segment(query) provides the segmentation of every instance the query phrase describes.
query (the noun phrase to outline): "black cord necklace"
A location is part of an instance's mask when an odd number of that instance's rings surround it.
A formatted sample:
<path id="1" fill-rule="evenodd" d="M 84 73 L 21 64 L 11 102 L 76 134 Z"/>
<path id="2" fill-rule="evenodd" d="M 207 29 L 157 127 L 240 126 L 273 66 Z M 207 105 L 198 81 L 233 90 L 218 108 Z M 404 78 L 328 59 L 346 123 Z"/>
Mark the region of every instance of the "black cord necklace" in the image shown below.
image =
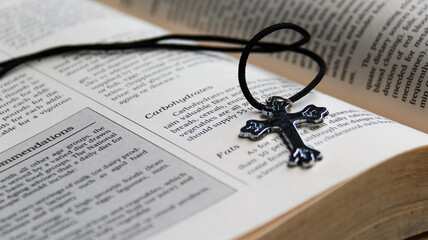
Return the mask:
<path id="1" fill-rule="evenodd" d="M 265 121 L 249 120 L 246 126 L 241 129 L 240 137 L 248 137 L 254 140 L 260 139 L 268 133 L 273 132 L 280 132 L 292 154 L 289 161 L 289 166 L 294 166 L 299 165 L 305 168 L 311 167 L 317 161 L 321 159 L 321 155 L 319 151 L 309 148 L 304 144 L 295 128 L 296 124 L 305 122 L 314 123 L 319 123 L 328 113 L 326 108 L 320 108 L 310 105 L 305 108 L 300 112 L 296 113 L 288 113 L 289 108 L 292 106 L 293 102 L 297 101 L 307 94 L 320 82 L 326 71 L 326 65 L 322 58 L 313 52 L 300 47 L 310 40 L 310 34 L 305 30 L 297 25 L 289 23 L 279 23 L 266 28 L 261 31 L 257 34 L 249 41 L 241 39 L 217 36 L 203 35 L 184 35 L 172 34 L 138 41 L 96 44 L 65 45 L 47 49 L 34 53 L 11 59 L 0 63 L 0 78 L 17 66 L 26 62 L 60 54 L 85 50 L 101 50 L 105 51 L 133 49 L 165 49 L 190 51 L 203 50 L 226 52 L 242 52 L 239 64 L 238 75 L 240 87 L 245 97 L 251 105 L 257 109 L 262 111 L 262 114 L 270 118 Z M 247 60 L 251 52 L 264 53 L 282 52 L 283 51 L 291 51 L 305 55 L 314 60 L 319 66 L 319 71 L 315 78 L 303 89 L 288 99 L 276 96 L 271 97 L 266 100 L 266 104 L 259 103 L 252 95 L 246 82 L 245 72 Z M 301 35 L 301 39 L 291 44 L 284 44 L 268 42 L 258 42 L 263 38 L 269 34 L 282 29 L 287 29 L 295 31 Z M 163 43 L 166 40 L 183 40 L 202 41 L 231 44 L 236 45 L 247 45 L 244 47 L 224 47 L 216 46 Z"/>
<path id="2" fill-rule="evenodd" d="M 318 63 L 319 67 L 318 73 L 312 81 L 304 88 L 289 98 L 274 96 L 266 99 L 266 105 L 258 102 L 252 95 L 246 82 L 245 72 L 247 59 L 252 50 L 262 38 L 273 32 L 283 29 L 289 29 L 289 24 L 285 23 L 280 23 L 264 29 L 258 33 L 249 41 L 241 55 L 238 71 L 238 77 L 241 89 L 248 102 L 255 108 L 262 111 L 262 115 L 269 118 L 267 121 L 251 120 L 247 121 L 246 125 L 241 129 L 240 136 L 249 138 L 253 140 L 259 140 L 267 134 L 271 132 L 279 132 L 284 139 L 287 146 L 291 153 L 288 163 L 289 167 L 300 166 L 304 168 L 309 168 L 313 166 L 315 162 L 321 160 L 322 156 L 320 152 L 305 145 L 302 140 L 295 126 L 301 123 L 320 123 L 328 113 L 327 109 L 323 107 L 317 107 L 314 105 L 310 105 L 304 108 L 301 112 L 293 113 L 288 113 L 294 102 L 299 100 L 311 91 L 321 80 L 325 73 L 326 69 L 325 63 L 321 57 L 311 51 L 299 47 L 290 49 L 289 50 L 303 54 L 311 58 Z"/>

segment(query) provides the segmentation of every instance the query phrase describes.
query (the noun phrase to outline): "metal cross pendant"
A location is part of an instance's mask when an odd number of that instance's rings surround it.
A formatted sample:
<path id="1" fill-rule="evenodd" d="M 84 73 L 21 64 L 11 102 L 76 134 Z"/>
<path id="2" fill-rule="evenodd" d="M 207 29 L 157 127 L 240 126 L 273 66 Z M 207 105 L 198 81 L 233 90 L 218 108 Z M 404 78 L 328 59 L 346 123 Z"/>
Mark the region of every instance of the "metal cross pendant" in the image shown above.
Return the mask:
<path id="1" fill-rule="evenodd" d="M 279 132 L 285 141 L 285 142 L 291 153 L 288 164 L 289 167 L 300 166 L 304 168 L 309 168 L 313 166 L 316 161 L 320 161 L 322 157 L 321 153 L 314 149 L 307 147 L 303 142 L 296 128 L 296 125 L 302 123 L 318 123 L 322 122 L 323 118 L 329 114 L 325 107 L 317 107 L 314 105 L 307 105 L 302 111 L 295 113 L 288 113 L 288 109 L 290 108 L 292 103 L 290 100 L 275 96 L 266 99 L 266 110 L 261 111 L 263 115 L 269 118 L 269 119 L 265 121 L 251 120 L 247 121 L 246 126 L 241 128 L 240 137 L 247 137 L 253 140 L 259 140 L 269 133 L 274 132 Z"/>

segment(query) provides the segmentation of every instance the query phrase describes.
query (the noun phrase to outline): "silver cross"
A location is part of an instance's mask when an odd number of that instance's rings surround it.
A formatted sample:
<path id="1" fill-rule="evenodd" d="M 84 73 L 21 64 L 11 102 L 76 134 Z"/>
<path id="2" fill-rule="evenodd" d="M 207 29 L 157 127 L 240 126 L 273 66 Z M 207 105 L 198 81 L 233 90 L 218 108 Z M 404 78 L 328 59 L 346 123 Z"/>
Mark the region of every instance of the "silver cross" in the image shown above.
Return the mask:
<path id="1" fill-rule="evenodd" d="M 313 166 L 316 161 L 320 161 L 322 157 L 321 153 L 314 149 L 307 147 L 303 142 L 295 126 L 302 123 L 318 123 L 322 122 L 323 118 L 329 114 L 325 107 L 317 107 L 314 105 L 307 105 L 302 111 L 295 113 L 288 113 L 288 110 L 291 106 L 292 102 L 290 100 L 276 96 L 266 99 L 266 110 L 261 111 L 263 115 L 270 119 L 264 121 L 252 120 L 247 121 L 246 126 L 241 128 L 240 137 L 247 137 L 253 140 L 259 140 L 269 133 L 274 132 L 279 132 L 285 141 L 286 145 L 292 153 L 289 159 L 288 166 L 293 167 L 298 165 L 304 168 L 309 168 Z"/>

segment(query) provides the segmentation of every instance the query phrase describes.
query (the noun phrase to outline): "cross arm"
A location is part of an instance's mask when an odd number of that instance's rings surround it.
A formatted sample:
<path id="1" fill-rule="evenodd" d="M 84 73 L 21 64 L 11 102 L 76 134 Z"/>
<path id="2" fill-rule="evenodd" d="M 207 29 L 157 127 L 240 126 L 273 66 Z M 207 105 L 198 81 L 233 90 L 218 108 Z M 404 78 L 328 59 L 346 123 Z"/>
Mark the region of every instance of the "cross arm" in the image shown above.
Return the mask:
<path id="1" fill-rule="evenodd" d="M 302 111 L 295 113 L 289 113 L 288 115 L 291 122 L 296 123 L 318 123 L 322 121 L 328 114 L 328 110 L 324 107 L 317 107 L 314 105 L 307 105 Z"/>

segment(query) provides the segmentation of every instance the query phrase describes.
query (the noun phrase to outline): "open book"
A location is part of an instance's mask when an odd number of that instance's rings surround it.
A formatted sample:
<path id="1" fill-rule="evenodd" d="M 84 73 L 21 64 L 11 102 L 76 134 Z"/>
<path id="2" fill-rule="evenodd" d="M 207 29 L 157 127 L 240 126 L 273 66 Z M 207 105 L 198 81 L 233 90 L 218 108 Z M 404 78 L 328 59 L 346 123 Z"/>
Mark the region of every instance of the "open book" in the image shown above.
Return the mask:
<path id="1" fill-rule="evenodd" d="M 328 107 L 329 115 L 320 126 L 302 126 L 299 131 L 305 143 L 323 152 L 323 160 L 310 169 L 287 168 L 289 152 L 280 135 L 270 134 L 258 142 L 237 136 L 247 120 L 259 118 L 260 114 L 245 101 L 237 82 L 237 60 L 232 56 L 210 52 L 185 52 L 168 50 L 97 52 L 82 51 L 31 62 L 14 69 L 0 80 L 0 235 L 2 239 L 182 239 L 275 238 L 305 239 L 370 238 L 403 238 L 427 231 L 428 197 L 428 135 L 426 101 L 428 93 L 427 78 L 427 4 L 421 1 L 353 1 L 336 3 L 305 1 L 251 1 L 243 3 L 236 1 L 104 1 L 140 16 L 140 20 L 99 3 L 83 0 L 8 0 L 0 2 L 0 61 L 50 47 L 67 44 L 126 41 L 165 34 L 169 31 L 208 33 L 249 38 L 260 29 L 272 23 L 287 21 L 300 24 L 314 34 L 308 47 L 326 58 L 329 70 L 320 87 L 296 103 L 291 111 L 299 111 L 309 104 Z M 313 78 L 316 66 L 307 59 L 290 53 L 251 56 L 256 66 L 248 66 L 247 78 L 253 93 L 261 99 L 274 95 L 291 96 Z M 272 40 L 291 41 L 295 36 L 285 33 L 274 34 Z"/>

